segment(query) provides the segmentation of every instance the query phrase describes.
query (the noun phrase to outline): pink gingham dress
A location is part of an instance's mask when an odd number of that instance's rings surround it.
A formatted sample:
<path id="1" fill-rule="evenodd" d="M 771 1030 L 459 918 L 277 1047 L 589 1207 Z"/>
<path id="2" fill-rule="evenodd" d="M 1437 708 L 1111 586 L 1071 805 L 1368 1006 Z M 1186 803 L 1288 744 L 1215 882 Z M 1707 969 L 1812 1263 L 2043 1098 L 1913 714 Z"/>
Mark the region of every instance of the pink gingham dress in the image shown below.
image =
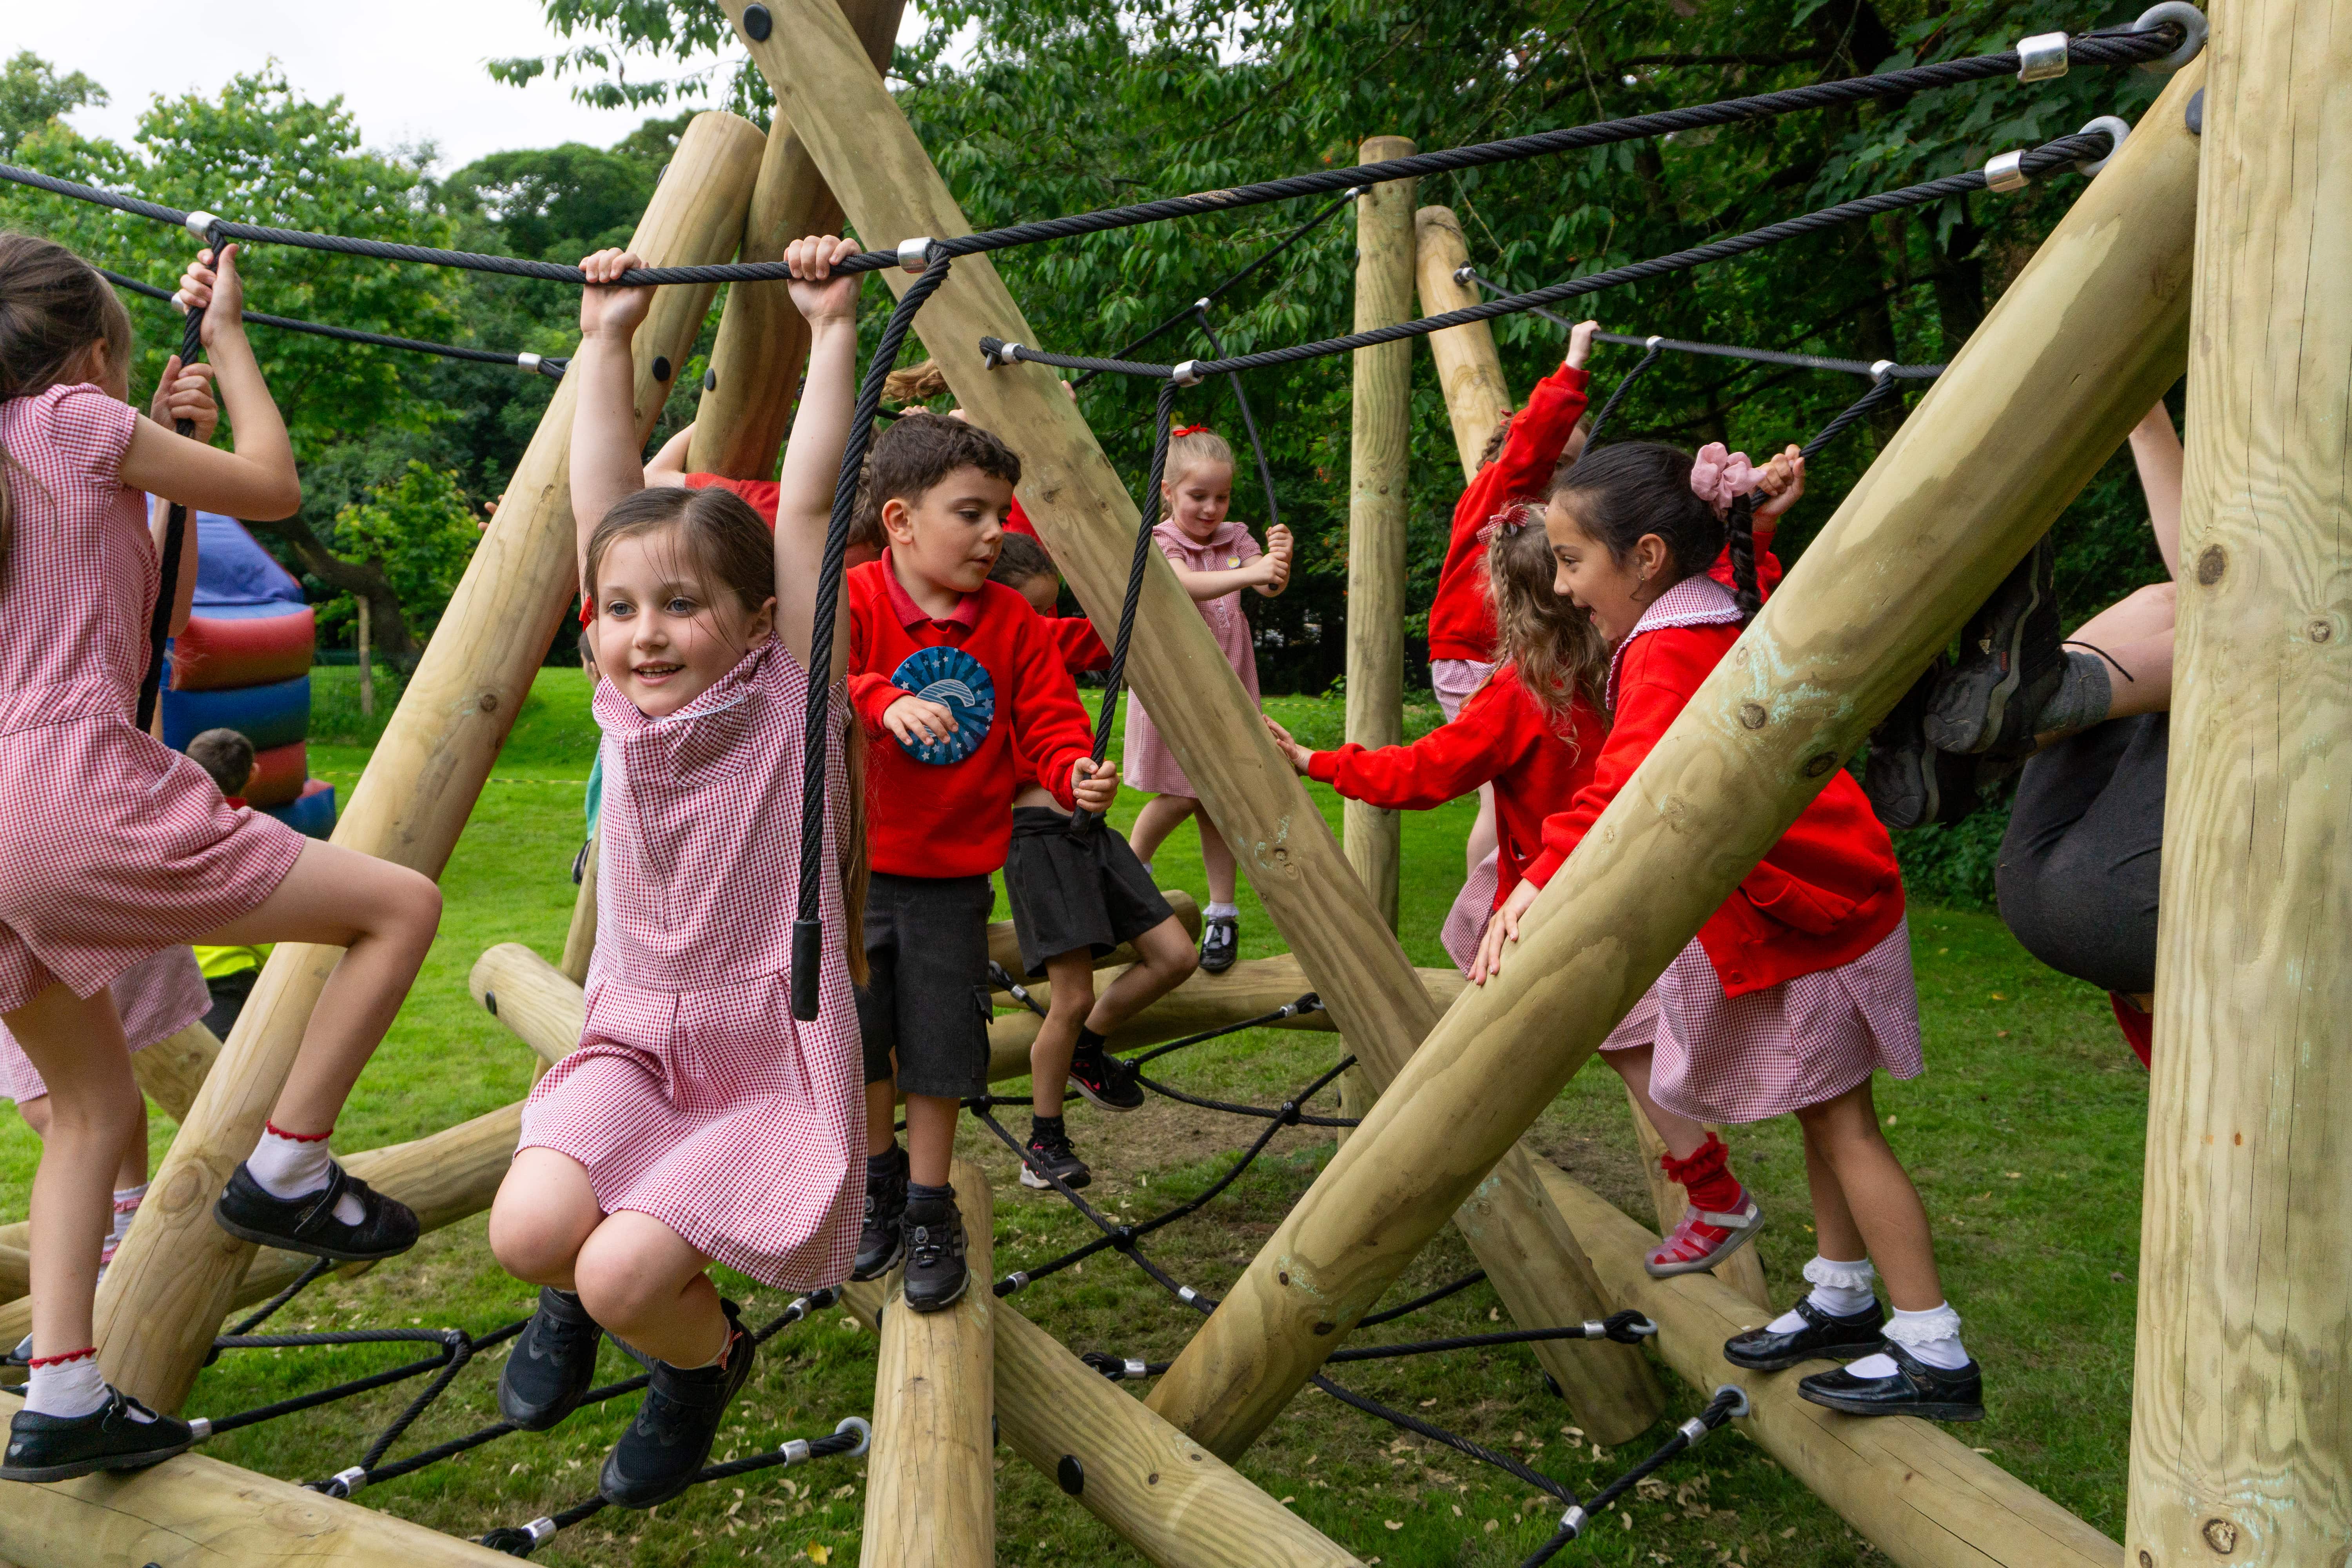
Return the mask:
<path id="1" fill-rule="evenodd" d="M 136 424 L 133 411 L 99 388 L 82 384 L 0 402 L 0 443 L 13 464 L 5 475 L 15 521 L 14 543 L 0 574 L 0 1014 L 16 1009 L 58 981 L 87 999 L 162 949 L 196 941 L 262 903 L 289 872 L 305 841 L 295 830 L 252 810 L 229 806 L 203 768 L 134 728 L 136 693 L 146 666 L 148 621 L 161 584 L 142 495 L 121 485 L 119 471 Z"/>
<path id="2" fill-rule="evenodd" d="M 783 647 L 763 643 L 676 715 L 650 720 L 607 682 L 597 685 L 593 709 L 604 732 L 597 945 L 588 982 L 583 1045 L 540 1080 L 526 1107 L 520 1145 L 561 1152 L 584 1166 L 604 1210 L 640 1212 L 668 1226 L 698 1251 L 777 1289 L 807 1289 L 841 1283 L 854 1260 L 864 1185 L 863 1070 L 852 991 L 840 936 L 845 928 L 836 826 L 846 807 L 845 696 L 835 693 L 821 910 L 826 931 L 818 1020 L 803 1025 L 790 1016 L 789 954 L 799 850 L 807 677 Z"/>
<path id="3" fill-rule="evenodd" d="M 169 1037 L 206 1015 L 212 1004 L 208 989 L 194 952 L 187 947 L 166 948 L 134 964 L 115 980 L 110 987 L 130 1050 L 134 1053 Z M 49 1092 L 42 1077 L 6 1028 L 0 1024 L 0 1092 L 20 1105 Z"/>
<path id="4" fill-rule="evenodd" d="M 1622 1048 L 1650 1034 L 1655 1041 L 1650 1092 L 1660 1106 L 1696 1120 L 1726 1123 L 1753 1122 L 1824 1102 L 1853 1089 L 1882 1068 L 1899 1079 L 1916 1078 L 1923 1071 L 1916 988 L 1906 921 L 1898 921 L 1892 931 L 1862 956 L 1842 966 L 1799 976 L 1737 998 L 1730 997 L 1699 942 L 1692 939 L 1602 1048 Z M 1612 656 L 1607 691 L 1612 702 L 1623 654 L 1636 637 L 1664 627 L 1735 622 L 1740 617 L 1730 593 L 1702 574 L 1678 584 L 1652 605 Z"/>
<path id="5" fill-rule="evenodd" d="M 1193 798 L 1197 794 L 1139 701 L 1129 702 L 1122 760 L 1122 783 L 1139 791 Z M 1204 542 L 1194 540 L 1174 521 L 1164 521 L 1154 529 L 1154 537 L 1162 553 L 1173 563 L 1193 572 L 1230 570 L 1263 555 L 1263 550 L 1244 526 L 1227 518 Z M 1251 628 L 1242 606 L 1243 589 L 1213 599 L 1195 602 L 1228 661 L 1254 703 L 1260 695 Z"/>

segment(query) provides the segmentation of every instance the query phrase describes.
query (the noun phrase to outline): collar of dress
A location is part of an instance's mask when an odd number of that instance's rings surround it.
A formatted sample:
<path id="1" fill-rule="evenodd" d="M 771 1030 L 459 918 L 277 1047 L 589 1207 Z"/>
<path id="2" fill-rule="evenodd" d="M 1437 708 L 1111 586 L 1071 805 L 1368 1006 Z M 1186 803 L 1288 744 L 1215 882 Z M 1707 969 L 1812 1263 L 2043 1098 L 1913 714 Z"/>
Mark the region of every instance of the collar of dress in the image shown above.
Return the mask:
<path id="1" fill-rule="evenodd" d="M 1673 627 L 1738 622 L 1740 615 L 1731 593 L 1704 572 L 1682 580 L 1649 605 L 1630 633 L 1612 652 L 1604 693 L 1604 705 L 1613 712 L 1618 675 L 1624 655 L 1637 638 L 1649 632 Z"/>
<path id="2" fill-rule="evenodd" d="M 649 717 L 619 692 L 611 680 L 599 680 L 593 702 L 593 713 L 604 730 L 623 739 L 678 725 L 740 705 L 746 700 L 768 657 L 778 652 L 778 645 L 771 638 L 753 647 L 730 669 L 679 710 L 657 719 Z"/>

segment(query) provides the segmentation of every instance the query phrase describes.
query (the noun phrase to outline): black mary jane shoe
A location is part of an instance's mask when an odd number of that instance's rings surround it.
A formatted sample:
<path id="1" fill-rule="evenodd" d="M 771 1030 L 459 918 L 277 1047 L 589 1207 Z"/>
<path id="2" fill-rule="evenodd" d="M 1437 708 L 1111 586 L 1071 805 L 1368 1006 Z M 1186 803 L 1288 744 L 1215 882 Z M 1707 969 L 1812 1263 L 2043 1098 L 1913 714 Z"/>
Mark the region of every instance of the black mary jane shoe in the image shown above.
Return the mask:
<path id="1" fill-rule="evenodd" d="M 727 1408 L 748 1380 L 756 1353 L 756 1342 L 743 1328 L 736 1303 L 721 1300 L 731 1335 L 723 1365 L 683 1369 L 657 1360 L 652 1363 L 648 1390 L 635 1417 L 609 1455 L 600 1474 L 599 1493 L 606 1502 L 622 1507 L 647 1509 L 677 1496 L 693 1484 L 709 1456 Z"/>
<path id="2" fill-rule="evenodd" d="M 421 1230 L 416 1215 L 404 1204 L 373 1191 L 365 1182 L 348 1173 L 339 1163 L 331 1165 L 329 1181 L 322 1190 L 280 1200 L 258 1184 L 245 1163 L 240 1163 L 215 1205 L 215 1223 L 230 1235 L 256 1244 L 341 1262 L 375 1261 L 403 1254 L 415 1245 Z M 345 1224 L 334 1215 L 339 1199 L 347 1194 L 356 1197 L 364 1212 L 357 1224 Z"/>
<path id="3" fill-rule="evenodd" d="M 13 1417 L 0 1479 L 38 1483 L 62 1481 L 102 1470 L 134 1469 L 155 1464 L 186 1451 L 195 1440 L 188 1423 L 156 1412 L 109 1385 L 104 1405 L 79 1417 L 59 1417 L 20 1409 Z"/>
<path id="4" fill-rule="evenodd" d="M 544 1431 L 555 1426 L 576 1407 L 592 1385 L 603 1331 L 575 1294 L 542 1287 L 533 1316 L 503 1364 L 497 1398 L 500 1415 L 509 1422 L 525 1431 Z"/>
<path id="5" fill-rule="evenodd" d="M 1848 1360 L 1880 1350 L 1885 1320 L 1883 1308 L 1875 1300 L 1866 1310 L 1847 1316 L 1834 1316 L 1813 1305 L 1808 1298 L 1800 1298 L 1793 1310 L 1807 1321 L 1802 1329 L 1776 1332 L 1768 1327 L 1747 1330 L 1725 1342 L 1724 1358 L 1736 1366 L 1754 1371 L 1779 1371 L 1812 1359 Z"/>
<path id="6" fill-rule="evenodd" d="M 1936 1421 L 1978 1421 L 1983 1419 L 1981 1368 L 1973 1359 L 1948 1372 L 1918 1361 L 1901 1345 L 1890 1341 L 1878 1347 L 1895 1363 L 1895 1372 L 1881 1377 L 1859 1378 L 1844 1368 L 1812 1374 L 1799 1382 L 1799 1395 L 1812 1403 L 1858 1416 L 1910 1415 Z"/>

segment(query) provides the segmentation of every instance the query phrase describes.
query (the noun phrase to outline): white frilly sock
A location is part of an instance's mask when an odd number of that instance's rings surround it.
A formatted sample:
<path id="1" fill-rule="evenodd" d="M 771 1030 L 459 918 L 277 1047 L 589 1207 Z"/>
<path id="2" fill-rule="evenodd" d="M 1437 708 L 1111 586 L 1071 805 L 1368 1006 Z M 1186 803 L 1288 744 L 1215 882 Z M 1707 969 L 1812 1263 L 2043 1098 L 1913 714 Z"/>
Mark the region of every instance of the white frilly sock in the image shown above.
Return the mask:
<path id="1" fill-rule="evenodd" d="M 34 1360 L 30 1369 L 24 1406 L 28 1412 L 63 1418 L 72 1418 L 89 1415 L 106 1403 L 105 1384 L 92 1348 L 60 1357 Z"/>
<path id="2" fill-rule="evenodd" d="M 1204 919 L 1237 919 L 1239 911 L 1236 903 L 1212 901 L 1206 907 L 1203 912 Z"/>
<path id="3" fill-rule="evenodd" d="M 1875 1268 L 1867 1258 L 1848 1262 L 1817 1256 L 1803 1268 L 1802 1276 L 1814 1287 L 1807 1299 L 1818 1310 L 1838 1317 L 1848 1317 L 1866 1310 L 1874 1300 Z M 1805 1320 L 1793 1310 L 1779 1316 L 1769 1326 L 1769 1331 L 1782 1333 L 1797 1331 L 1807 1326 Z"/>
<path id="4" fill-rule="evenodd" d="M 1887 1340 L 1901 1346 L 1916 1360 L 1939 1370 L 1954 1371 L 1965 1366 L 1969 1359 L 1960 1338 L 1961 1318 L 1947 1301 L 1929 1310 L 1915 1312 L 1895 1310 L 1884 1332 Z M 1849 1364 L 1846 1369 L 1853 1377 L 1869 1378 L 1887 1376 L 1898 1370 L 1891 1356 L 1878 1352 Z"/>

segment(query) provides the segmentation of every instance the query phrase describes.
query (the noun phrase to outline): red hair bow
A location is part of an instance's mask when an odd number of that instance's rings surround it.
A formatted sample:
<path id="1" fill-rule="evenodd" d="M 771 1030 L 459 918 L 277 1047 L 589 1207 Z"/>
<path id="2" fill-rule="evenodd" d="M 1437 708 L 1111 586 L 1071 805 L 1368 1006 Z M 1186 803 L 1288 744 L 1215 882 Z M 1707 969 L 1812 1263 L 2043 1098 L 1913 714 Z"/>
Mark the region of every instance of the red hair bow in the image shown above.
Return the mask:
<path id="1" fill-rule="evenodd" d="M 1171 438 L 1211 433 L 1208 427 L 1200 424 L 1174 428 L 1171 432 Z"/>
<path id="2" fill-rule="evenodd" d="M 1501 537 L 1517 533 L 1527 527 L 1542 525 L 1544 508 L 1529 502 L 1522 502 L 1509 507 L 1491 517 L 1481 526 L 1477 535 L 1480 543 L 1490 547 Z"/>

